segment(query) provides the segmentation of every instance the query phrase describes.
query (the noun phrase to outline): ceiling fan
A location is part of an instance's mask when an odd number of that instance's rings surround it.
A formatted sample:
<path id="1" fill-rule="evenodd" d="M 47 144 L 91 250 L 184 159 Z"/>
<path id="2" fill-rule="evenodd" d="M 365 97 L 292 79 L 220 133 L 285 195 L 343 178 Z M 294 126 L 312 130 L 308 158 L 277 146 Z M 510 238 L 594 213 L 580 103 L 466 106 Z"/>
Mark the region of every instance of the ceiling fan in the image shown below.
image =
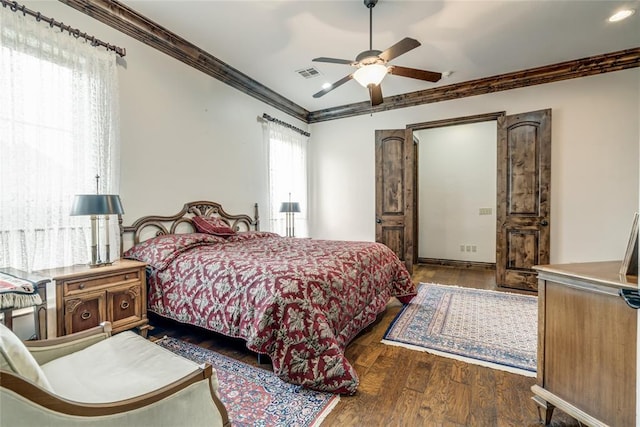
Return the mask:
<path id="1" fill-rule="evenodd" d="M 384 51 L 374 50 L 372 46 L 372 10 L 379 0 L 364 0 L 365 6 L 369 9 L 370 15 L 369 49 L 358 54 L 355 61 L 323 57 L 315 58 L 311 61 L 349 65 L 357 68 L 357 70 L 334 83 L 330 86 L 314 94 L 313 98 L 318 98 L 349 81 L 353 78 L 364 87 L 368 87 L 372 107 L 381 104 L 383 100 L 380 84 L 386 74 L 389 74 L 432 82 L 437 82 L 442 77 L 441 73 L 393 65 L 389 64 L 391 60 L 421 45 L 417 40 L 410 38 L 405 38 Z"/>

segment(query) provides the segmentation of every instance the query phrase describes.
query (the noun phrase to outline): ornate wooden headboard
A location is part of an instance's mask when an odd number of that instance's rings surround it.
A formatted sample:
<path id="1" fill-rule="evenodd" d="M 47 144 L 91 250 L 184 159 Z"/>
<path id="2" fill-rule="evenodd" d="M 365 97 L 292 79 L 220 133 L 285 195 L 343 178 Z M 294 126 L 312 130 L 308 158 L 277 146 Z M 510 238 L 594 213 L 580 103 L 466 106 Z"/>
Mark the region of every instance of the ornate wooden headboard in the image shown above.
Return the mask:
<path id="1" fill-rule="evenodd" d="M 259 230 L 259 221 L 258 204 L 254 204 L 254 217 L 245 214 L 235 215 L 227 214 L 219 203 L 207 201 L 187 202 L 179 213 L 169 216 L 161 216 L 155 215 L 138 218 L 131 226 L 124 226 L 120 223 L 121 238 L 120 243 L 121 255 L 125 248 L 155 236 L 170 234 L 190 233 L 196 231 L 191 219 L 195 216 L 212 217 L 219 217 L 226 221 L 233 230 L 240 231 Z"/>

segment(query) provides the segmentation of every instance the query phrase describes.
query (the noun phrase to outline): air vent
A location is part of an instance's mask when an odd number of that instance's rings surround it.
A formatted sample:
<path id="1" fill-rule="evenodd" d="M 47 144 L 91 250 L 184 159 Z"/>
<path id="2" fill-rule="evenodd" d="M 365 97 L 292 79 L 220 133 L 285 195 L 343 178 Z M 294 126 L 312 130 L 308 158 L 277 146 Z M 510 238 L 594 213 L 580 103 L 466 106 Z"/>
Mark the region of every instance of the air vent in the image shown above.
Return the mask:
<path id="1" fill-rule="evenodd" d="M 298 70 L 296 70 L 297 73 L 303 77 L 307 79 L 316 77 L 322 74 L 314 67 L 309 67 L 311 68 L 306 68 Z"/>

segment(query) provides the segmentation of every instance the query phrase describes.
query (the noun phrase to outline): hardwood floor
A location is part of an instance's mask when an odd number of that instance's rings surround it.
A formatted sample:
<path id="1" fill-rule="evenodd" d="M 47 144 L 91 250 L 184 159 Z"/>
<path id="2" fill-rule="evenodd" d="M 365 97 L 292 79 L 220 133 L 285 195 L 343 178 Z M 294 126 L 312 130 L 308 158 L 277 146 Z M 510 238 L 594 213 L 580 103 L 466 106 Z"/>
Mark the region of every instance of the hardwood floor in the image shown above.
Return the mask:
<path id="1" fill-rule="evenodd" d="M 401 308 L 399 304 L 389 306 L 377 322 L 358 336 L 346 349 L 346 355 L 357 371 L 360 378 L 358 392 L 353 396 L 342 396 L 339 403 L 323 422 L 322 426 L 528 426 L 540 425 L 537 407 L 531 399 L 530 387 L 535 383 L 535 379 L 398 347 L 385 345 L 380 342 L 389 325 Z M 164 320 L 152 318 L 152 336 L 170 335 L 222 353 L 263 369 L 271 369 L 268 364 L 258 365 L 256 355 L 246 350 L 243 343 L 192 327 L 186 327 Z M 450 268 L 452 267 L 419 265 L 414 267 L 413 282 L 429 282 L 496 290 L 493 270 Z M 556 408 L 551 425 L 555 427 L 571 427 L 581 425 Z"/>

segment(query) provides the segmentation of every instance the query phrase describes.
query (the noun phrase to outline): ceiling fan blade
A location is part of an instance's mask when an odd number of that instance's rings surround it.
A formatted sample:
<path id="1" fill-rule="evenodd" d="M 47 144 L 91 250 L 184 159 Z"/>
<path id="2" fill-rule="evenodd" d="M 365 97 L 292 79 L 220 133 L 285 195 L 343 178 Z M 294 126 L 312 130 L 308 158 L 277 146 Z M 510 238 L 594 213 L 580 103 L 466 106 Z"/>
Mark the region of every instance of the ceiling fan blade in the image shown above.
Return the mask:
<path id="1" fill-rule="evenodd" d="M 376 106 L 382 103 L 383 101 L 381 86 L 380 84 L 376 85 L 370 85 L 369 88 L 370 97 L 372 106 Z"/>
<path id="2" fill-rule="evenodd" d="M 390 61 L 395 58 L 421 45 L 421 43 L 414 39 L 410 38 L 405 38 L 386 50 L 379 54 L 379 57 L 385 61 Z"/>
<path id="3" fill-rule="evenodd" d="M 353 65 L 355 61 L 349 60 L 332 58 L 322 57 L 317 57 L 319 58 L 315 58 L 311 61 L 317 62 L 321 62 L 339 64 L 349 65 Z"/>
<path id="4" fill-rule="evenodd" d="M 314 98 L 318 98 L 326 94 L 336 88 L 347 82 L 353 78 L 353 74 L 350 74 L 332 84 L 331 86 L 318 92 L 313 95 Z"/>
<path id="5" fill-rule="evenodd" d="M 389 66 L 388 72 L 389 74 L 416 79 L 432 82 L 436 82 L 440 80 L 443 75 L 440 73 L 410 68 L 399 66 Z"/>

